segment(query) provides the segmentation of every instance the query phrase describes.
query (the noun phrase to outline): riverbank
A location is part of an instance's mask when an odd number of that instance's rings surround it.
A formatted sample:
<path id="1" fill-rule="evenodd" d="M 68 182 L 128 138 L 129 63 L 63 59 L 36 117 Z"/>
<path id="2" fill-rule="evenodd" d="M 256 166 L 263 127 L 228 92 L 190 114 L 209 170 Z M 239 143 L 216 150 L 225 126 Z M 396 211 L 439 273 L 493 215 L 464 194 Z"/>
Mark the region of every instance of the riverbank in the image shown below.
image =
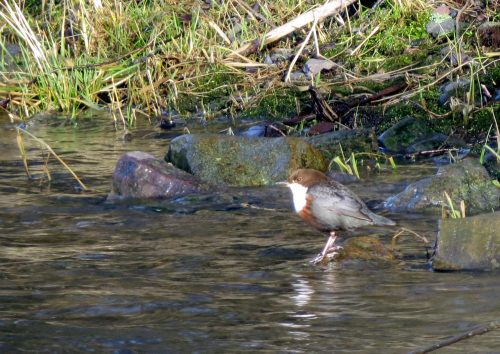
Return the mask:
<path id="1" fill-rule="evenodd" d="M 139 119 L 190 117 L 194 116 L 209 120 L 222 116 L 256 117 L 274 121 L 300 117 L 293 129 L 299 133 L 309 126 L 325 120 L 339 126 L 373 126 L 384 129 L 408 114 L 421 116 L 431 120 L 444 134 L 474 135 L 475 140 L 483 140 L 492 122 L 492 111 L 498 110 L 500 71 L 495 32 L 483 34 L 485 24 L 500 20 L 495 1 L 455 8 L 450 5 L 438 6 L 430 1 L 373 1 L 338 9 L 318 22 L 312 17 L 286 36 L 286 25 L 319 8 L 312 2 L 277 1 L 266 5 L 253 5 L 240 0 L 226 3 L 210 2 L 186 2 L 175 5 L 153 0 L 123 4 L 105 1 L 86 3 L 67 1 L 58 4 L 27 2 L 22 9 L 9 2 L 4 3 L 0 24 L 4 24 L 1 39 L 3 54 L 0 65 L 4 80 L 0 87 L 0 100 L 7 109 L 25 119 L 40 111 L 63 111 L 76 119 L 78 112 L 89 108 L 110 110 L 117 121 L 130 128 Z M 324 105 L 330 107 L 338 119 L 316 109 L 315 99 L 307 90 L 313 84 Z M 261 39 L 268 42 L 270 33 L 276 34 L 271 44 L 248 49 L 248 43 Z"/>

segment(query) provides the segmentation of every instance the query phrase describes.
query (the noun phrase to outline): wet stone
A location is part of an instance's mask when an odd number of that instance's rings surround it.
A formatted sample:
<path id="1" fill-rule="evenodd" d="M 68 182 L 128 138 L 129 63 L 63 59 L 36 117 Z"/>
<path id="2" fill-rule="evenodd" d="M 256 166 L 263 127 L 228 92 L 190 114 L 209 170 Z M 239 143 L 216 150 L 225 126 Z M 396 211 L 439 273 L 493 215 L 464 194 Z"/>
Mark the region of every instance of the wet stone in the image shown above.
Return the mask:
<path id="1" fill-rule="evenodd" d="M 113 175 L 113 182 L 112 191 L 108 197 L 108 200 L 128 198 L 172 198 L 203 191 L 205 188 L 195 177 L 149 154 L 138 151 L 127 153 L 121 156 L 116 165 Z"/>
<path id="2" fill-rule="evenodd" d="M 496 211 L 498 212 L 482 214 L 471 217 L 455 219 L 445 219 L 440 221 L 439 231 L 436 242 L 435 253 L 432 259 L 432 265 L 433 269 L 446 271 L 453 270 L 498 270 L 500 267 L 500 211 Z"/>
<path id="3" fill-rule="evenodd" d="M 448 193 L 455 205 L 459 205 L 460 201 L 464 199 L 467 213 L 477 213 L 483 211 L 488 211 L 496 209 L 500 207 L 500 190 L 492 182 L 491 178 L 486 170 L 480 163 L 478 159 L 472 158 L 466 158 L 461 162 L 441 167 L 435 176 L 428 177 L 420 180 L 407 186 L 405 190 L 385 200 L 384 207 L 392 211 L 409 211 L 420 210 L 447 205 L 444 195 L 444 190 Z"/>

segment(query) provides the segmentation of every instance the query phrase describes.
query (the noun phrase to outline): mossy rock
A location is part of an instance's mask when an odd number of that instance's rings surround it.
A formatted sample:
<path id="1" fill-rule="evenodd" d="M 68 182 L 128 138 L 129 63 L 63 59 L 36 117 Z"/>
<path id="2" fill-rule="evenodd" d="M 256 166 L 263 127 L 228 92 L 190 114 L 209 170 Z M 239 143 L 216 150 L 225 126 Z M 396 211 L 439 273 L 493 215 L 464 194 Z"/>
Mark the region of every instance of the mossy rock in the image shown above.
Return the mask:
<path id="1" fill-rule="evenodd" d="M 325 265 L 331 262 L 339 262 L 341 263 L 353 261 L 368 261 L 390 263 L 395 262 L 397 259 L 393 251 L 385 246 L 379 239 L 378 237 L 368 236 L 355 236 L 347 239 L 342 246 L 333 257 L 325 257 L 321 264 Z"/>
<path id="2" fill-rule="evenodd" d="M 390 197 L 384 202 L 384 206 L 388 209 L 394 211 L 410 211 L 442 206 L 447 204 L 443 193 L 446 191 L 454 202 L 455 206 L 459 205 L 460 201 L 464 200 L 467 212 L 470 213 L 475 213 L 494 210 L 500 207 L 500 189 L 494 186 L 491 178 L 486 170 L 480 163 L 478 159 L 468 158 L 461 162 L 441 167 L 435 176 L 425 178 L 409 185 L 405 190 L 396 195 Z"/>
<path id="3" fill-rule="evenodd" d="M 193 134 L 191 135 L 183 135 L 172 140 L 165 159 L 179 168 L 193 174 L 208 183 L 216 185 L 243 186 L 255 186 L 272 184 L 286 179 L 293 170 L 300 168 L 310 168 L 325 171 L 327 167 L 326 163 L 320 152 L 307 143 L 303 138 L 262 138 L 222 135 L 218 134 Z"/>
<path id="4" fill-rule="evenodd" d="M 392 251 L 380 242 L 380 241 L 377 237 L 369 236 L 359 236 L 357 237 L 350 238 L 344 243 L 344 247 L 341 252 L 341 256 L 344 255 L 343 260 L 355 259 L 362 260 L 391 262 L 396 259 Z"/>

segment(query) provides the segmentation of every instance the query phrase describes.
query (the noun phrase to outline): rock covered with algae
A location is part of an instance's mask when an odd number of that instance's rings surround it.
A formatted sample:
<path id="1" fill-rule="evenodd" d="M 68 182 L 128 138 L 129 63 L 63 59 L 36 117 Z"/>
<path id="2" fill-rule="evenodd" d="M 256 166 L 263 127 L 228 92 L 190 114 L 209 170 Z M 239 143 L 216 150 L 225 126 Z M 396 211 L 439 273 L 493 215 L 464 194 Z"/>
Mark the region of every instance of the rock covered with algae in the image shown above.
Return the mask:
<path id="1" fill-rule="evenodd" d="M 320 152 L 314 148 L 303 139 L 285 137 L 275 138 L 234 136 L 215 134 L 188 134 L 176 138 L 171 141 L 165 160 L 179 168 L 192 174 L 209 184 L 233 186 L 255 186 L 272 184 L 286 179 L 293 170 L 300 168 L 312 168 L 323 171 L 327 168 L 326 162 Z"/>

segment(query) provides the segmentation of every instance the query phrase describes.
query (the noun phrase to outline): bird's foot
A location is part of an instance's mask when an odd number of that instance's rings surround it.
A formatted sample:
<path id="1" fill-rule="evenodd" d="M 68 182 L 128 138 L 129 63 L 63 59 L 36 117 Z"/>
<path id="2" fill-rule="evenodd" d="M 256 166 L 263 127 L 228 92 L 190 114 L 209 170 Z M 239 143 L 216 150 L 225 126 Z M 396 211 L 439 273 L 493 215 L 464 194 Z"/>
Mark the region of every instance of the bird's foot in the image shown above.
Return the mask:
<path id="1" fill-rule="evenodd" d="M 310 262 L 314 265 L 321 263 L 325 263 L 325 257 L 327 260 L 326 264 L 327 263 L 333 259 L 338 255 L 338 250 L 342 248 L 343 247 L 337 246 L 335 245 L 336 235 L 334 231 L 332 231 L 321 253 L 315 258 Z"/>
<path id="2" fill-rule="evenodd" d="M 332 246 L 323 250 L 323 252 L 319 253 L 314 259 L 309 262 L 314 265 L 326 263 L 330 262 L 335 259 L 343 248 L 342 246 L 332 245 Z"/>

